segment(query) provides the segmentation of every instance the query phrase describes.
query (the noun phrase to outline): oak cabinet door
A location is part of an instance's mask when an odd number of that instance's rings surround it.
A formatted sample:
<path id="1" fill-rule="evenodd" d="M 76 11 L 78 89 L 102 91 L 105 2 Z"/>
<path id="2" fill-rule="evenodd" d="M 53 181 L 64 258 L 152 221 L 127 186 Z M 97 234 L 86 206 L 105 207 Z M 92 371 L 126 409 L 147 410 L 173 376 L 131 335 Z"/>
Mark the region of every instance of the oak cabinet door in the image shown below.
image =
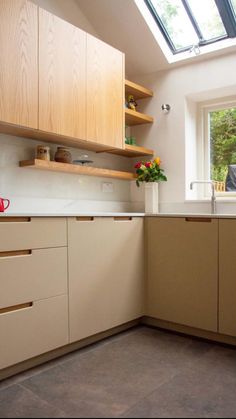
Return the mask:
<path id="1" fill-rule="evenodd" d="M 219 220 L 219 264 L 220 268 L 219 273 L 219 333 L 236 337 L 236 256 L 235 258 L 236 251 L 236 220 L 230 219 L 226 220 Z"/>
<path id="2" fill-rule="evenodd" d="M 102 144 L 109 147 L 120 148 L 124 148 L 124 54 L 90 35 L 87 35 L 87 140 L 93 142 Z"/>
<path id="3" fill-rule="evenodd" d="M 111 218 L 96 218 L 90 221 L 84 220 L 78 220 L 70 218 L 68 222 L 69 268 L 70 341 L 74 342 L 110 329 L 143 316 L 144 302 L 144 251 L 143 228 L 143 219 L 137 218 L 130 220 L 115 220 Z"/>
<path id="4" fill-rule="evenodd" d="M 39 8 L 39 129 L 51 133 L 84 140 L 86 139 L 86 64 L 86 33 L 77 28 L 65 21 Z"/>
<path id="5" fill-rule="evenodd" d="M 148 275 L 148 298 L 147 302 L 148 316 L 162 320 L 205 330 L 217 332 L 218 286 L 218 220 L 200 221 L 188 221 L 183 218 L 147 218 Z"/>
<path id="6" fill-rule="evenodd" d="M 37 6 L 25 0 L 0 0 L 0 104 L 0 121 L 11 124 L 38 129 L 38 10 Z"/>

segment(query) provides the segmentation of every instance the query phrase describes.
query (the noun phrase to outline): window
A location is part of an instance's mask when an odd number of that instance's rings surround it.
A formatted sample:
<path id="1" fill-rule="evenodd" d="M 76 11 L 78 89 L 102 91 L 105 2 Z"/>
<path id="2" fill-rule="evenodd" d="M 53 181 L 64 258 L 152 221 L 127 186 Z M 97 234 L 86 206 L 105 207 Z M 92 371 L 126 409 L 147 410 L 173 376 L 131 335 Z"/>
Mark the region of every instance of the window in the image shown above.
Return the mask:
<path id="1" fill-rule="evenodd" d="M 200 52 L 200 47 L 229 38 L 236 38 L 236 0 L 148 0 L 144 0 L 145 3 L 166 40 L 174 55 L 181 52 L 194 50 Z"/>
<path id="2" fill-rule="evenodd" d="M 207 157 L 206 166 L 207 173 L 206 178 L 209 178 L 215 182 L 217 192 L 230 192 L 236 194 L 236 103 L 210 109 L 206 109 L 205 117 L 206 131 L 206 153 Z"/>

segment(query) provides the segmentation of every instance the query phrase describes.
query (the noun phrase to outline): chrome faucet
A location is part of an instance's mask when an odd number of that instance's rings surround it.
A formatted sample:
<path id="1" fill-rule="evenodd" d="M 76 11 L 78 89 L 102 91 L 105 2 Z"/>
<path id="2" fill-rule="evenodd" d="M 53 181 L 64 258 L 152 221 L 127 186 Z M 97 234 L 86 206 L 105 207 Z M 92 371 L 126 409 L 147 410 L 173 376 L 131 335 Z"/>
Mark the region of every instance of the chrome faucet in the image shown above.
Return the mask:
<path id="1" fill-rule="evenodd" d="M 212 214 L 216 214 L 216 200 L 215 189 L 215 185 L 213 181 L 192 181 L 190 185 L 190 189 L 193 190 L 193 189 L 194 184 L 206 184 L 211 185 L 212 192 L 211 197 L 211 212 Z"/>

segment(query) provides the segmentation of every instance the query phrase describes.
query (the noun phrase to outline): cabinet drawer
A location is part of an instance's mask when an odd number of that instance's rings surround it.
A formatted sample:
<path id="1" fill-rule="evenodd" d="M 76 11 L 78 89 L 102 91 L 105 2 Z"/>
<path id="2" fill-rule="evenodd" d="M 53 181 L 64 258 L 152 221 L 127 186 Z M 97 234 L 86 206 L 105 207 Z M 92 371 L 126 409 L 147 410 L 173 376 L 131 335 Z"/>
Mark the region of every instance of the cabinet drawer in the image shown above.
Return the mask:
<path id="1" fill-rule="evenodd" d="M 26 301 L 36 301 L 60 295 L 67 294 L 67 248 L 55 248 L 51 249 L 43 249 L 39 250 L 10 252 L 0 253 L 0 308 L 16 305 Z"/>
<path id="2" fill-rule="evenodd" d="M 13 251 L 27 249 L 31 249 L 67 246 L 67 237 L 66 218 L 20 218 L 0 217 L 0 235 L 1 239 L 0 244 L 0 252 L 7 251 Z"/>
<path id="3" fill-rule="evenodd" d="M 68 300 L 66 295 L 40 301 L 21 309 L 16 307 L 14 311 L 4 313 L 0 309 L 0 369 L 3 369 L 52 350 L 68 344 Z"/>

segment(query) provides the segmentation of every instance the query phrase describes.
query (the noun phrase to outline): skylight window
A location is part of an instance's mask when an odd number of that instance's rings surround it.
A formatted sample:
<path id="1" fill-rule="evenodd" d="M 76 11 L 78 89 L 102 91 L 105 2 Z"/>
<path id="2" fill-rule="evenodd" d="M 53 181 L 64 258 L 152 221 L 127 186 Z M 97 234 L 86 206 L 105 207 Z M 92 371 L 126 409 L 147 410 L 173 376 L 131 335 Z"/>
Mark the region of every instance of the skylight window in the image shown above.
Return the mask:
<path id="1" fill-rule="evenodd" d="M 196 51 L 202 46 L 207 45 L 229 38 L 236 38 L 236 0 L 148 0 L 144 0 L 149 10 L 154 18 L 166 40 L 173 54 L 175 54 L 186 51 L 192 51 L 194 47 Z"/>

